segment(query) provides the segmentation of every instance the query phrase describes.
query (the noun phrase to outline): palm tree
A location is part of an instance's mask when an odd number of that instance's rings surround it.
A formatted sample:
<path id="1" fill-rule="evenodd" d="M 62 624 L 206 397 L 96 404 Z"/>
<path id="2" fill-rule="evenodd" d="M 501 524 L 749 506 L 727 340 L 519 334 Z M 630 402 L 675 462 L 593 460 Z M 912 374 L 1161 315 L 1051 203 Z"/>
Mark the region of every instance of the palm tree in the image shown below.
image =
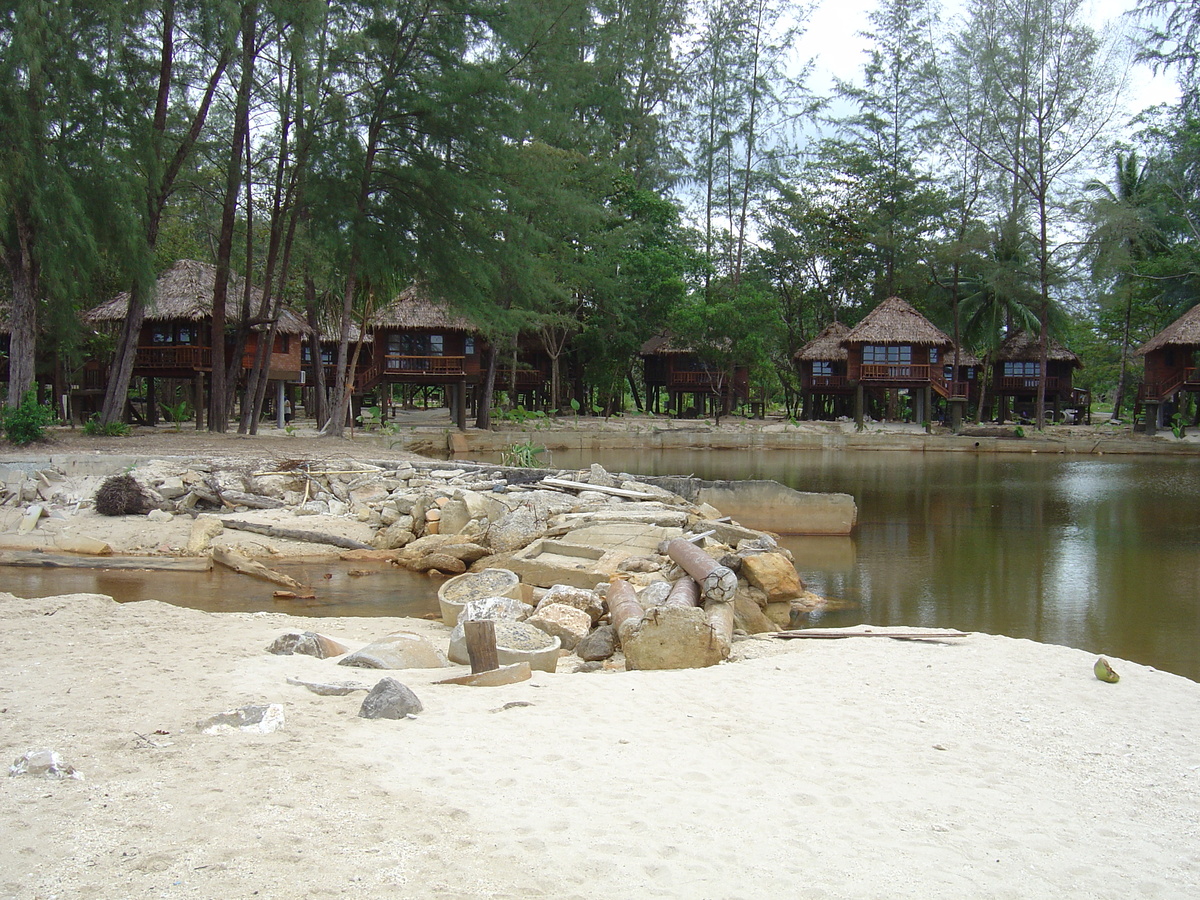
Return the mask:
<path id="1" fill-rule="evenodd" d="M 1135 151 L 1127 154 L 1118 151 L 1115 161 L 1115 178 L 1112 187 L 1097 179 L 1089 182 L 1086 189 L 1091 197 L 1091 238 L 1093 275 L 1099 280 L 1112 283 L 1111 300 L 1123 304 L 1119 377 L 1115 393 L 1112 419 L 1119 419 L 1127 390 L 1129 365 L 1132 352 L 1131 327 L 1135 301 L 1145 293 L 1147 282 L 1139 276 L 1139 270 L 1146 261 L 1167 249 L 1167 241 L 1161 225 L 1164 216 L 1147 162 L 1141 164 Z"/>

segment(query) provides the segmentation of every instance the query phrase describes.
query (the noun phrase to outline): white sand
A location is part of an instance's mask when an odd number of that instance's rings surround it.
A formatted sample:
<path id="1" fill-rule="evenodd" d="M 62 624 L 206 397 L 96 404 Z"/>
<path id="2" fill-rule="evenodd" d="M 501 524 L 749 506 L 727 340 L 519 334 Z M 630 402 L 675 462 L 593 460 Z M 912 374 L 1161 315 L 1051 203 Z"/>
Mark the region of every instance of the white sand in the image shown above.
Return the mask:
<path id="1" fill-rule="evenodd" d="M 1117 659 L 1118 685 L 1096 681 L 1090 653 L 979 634 L 945 645 L 873 639 L 741 643 L 739 661 L 700 671 L 534 675 L 531 681 L 496 689 L 432 685 L 457 670 L 391 672 L 415 690 L 426 709 L 417 719 L 368 721 L 355 716 L 363 695 L 321 697 L 284 682 L 287 676 L 373 683 L 385 674 L 305 657 L 271 657 L 263 648 L 284 630 L 315 629 L 357 646 L 403 625 L 443 641 L 440 623 L 371 619 L 295 619 L 275 614 L 205 614 L 154 602 L 120 605 L 92 595 L 24 601 L 0 594 L 0 759 L 6 764 L 28 750 L 51 747 L 84 773 L 85 781 L 17 777 L 0 779 L 0 898 L 316 898 L 321 897 L 488 898 L 1196 898 L 1200 892 L 1200 684 Z M 267 701 L 285 706 L 286 729 L 270 735 L 202 736 L 193 723 L 228 708 Z"/>

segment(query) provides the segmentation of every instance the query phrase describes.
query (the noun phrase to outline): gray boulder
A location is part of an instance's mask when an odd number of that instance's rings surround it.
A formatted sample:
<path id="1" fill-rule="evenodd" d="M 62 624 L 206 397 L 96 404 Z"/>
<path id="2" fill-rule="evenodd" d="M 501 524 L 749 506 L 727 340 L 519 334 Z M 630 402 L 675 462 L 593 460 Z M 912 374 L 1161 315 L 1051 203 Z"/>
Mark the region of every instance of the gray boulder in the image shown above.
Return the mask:
<path id="1" fill-rule="evenodd" d="M 411 689 L 394 678 L 386 677 L 377 683 L 364 699 L 357 716 L 370 719 L 400 719 L 423 712 L 423 705 Z"/>

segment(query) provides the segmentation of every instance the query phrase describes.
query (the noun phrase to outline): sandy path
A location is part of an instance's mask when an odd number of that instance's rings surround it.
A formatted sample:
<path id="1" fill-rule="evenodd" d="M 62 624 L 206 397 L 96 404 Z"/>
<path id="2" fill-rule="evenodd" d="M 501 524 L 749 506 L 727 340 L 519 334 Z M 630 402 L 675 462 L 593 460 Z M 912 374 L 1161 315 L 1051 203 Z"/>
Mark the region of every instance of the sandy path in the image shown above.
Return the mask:
<path id="1" fill-rule="evenodd" d="M 153 602 L 123 605 L 86 595 L 26 601 L 0 596 L 0 749 L 10 761 L 29 749 L 52 747 L 83 772 L 85 781 L 5 778 L 0 783 L 0 897 L 371 897 L 1054 898 L 1200 897 L 1200 684 L 1118 660 L 1120 685 L 1101 684 L 1090 673 L 1094 657 L 1079 651 L 978 634 L 951 645 L 868 639 L 740 644 L 740 661 L 701 671 L 548 675 L 504 688 L 478 689 L 432 685 L 445 671 L 394 672 L 422 698 L 426 711 L 413 721 L 368 721 L 355 716 L 362 696 L 320 697 L 284 682 L 287 675 L 374 683 L 382 674 L 304 657 L 271 657 L 263 648 L 284 630 L 314 628 L 356 646 L 402 625 L 444 641 L 440 623 L 387 619 L 292 619 L 278 614 L 208 614 Z M 226 708 L 269 701 L 284 704 L 287 727 L 272 735 L 202 736 L 192 723 Z"/>

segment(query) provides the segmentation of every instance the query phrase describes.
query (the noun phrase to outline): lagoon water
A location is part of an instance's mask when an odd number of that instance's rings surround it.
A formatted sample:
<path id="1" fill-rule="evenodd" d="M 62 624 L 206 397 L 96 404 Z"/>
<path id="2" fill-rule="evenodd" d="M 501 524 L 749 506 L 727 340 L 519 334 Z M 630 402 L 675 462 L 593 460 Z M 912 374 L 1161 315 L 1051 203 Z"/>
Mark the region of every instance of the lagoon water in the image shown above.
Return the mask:
<path id="1" fill-rule="evenodd" d="M 858 604 L 857 608 L 825 615 L 807 625 L 838 626 L 859 623 L 957 628 L 1060 644 L 1121 657 L 1200 681 L 1200 458 L 1013 454 L 921 453 L 902 451 L 821 452 L 663 451 L 600 454 L 596 461 L 613 470 L 645 474 L 691 474 L 710 479 L 773 479 L 803 491 L 838 491 L 853 494 L 858 505 L 858 525 L 852 539 L 785 537 L 806 582 L 816 593 Z M 562 467 L 586 466 L 592 460 L 557 451 L 551 464 Z M 748 525 L 780 531 L 785 525 L 743 517 Z"/>

